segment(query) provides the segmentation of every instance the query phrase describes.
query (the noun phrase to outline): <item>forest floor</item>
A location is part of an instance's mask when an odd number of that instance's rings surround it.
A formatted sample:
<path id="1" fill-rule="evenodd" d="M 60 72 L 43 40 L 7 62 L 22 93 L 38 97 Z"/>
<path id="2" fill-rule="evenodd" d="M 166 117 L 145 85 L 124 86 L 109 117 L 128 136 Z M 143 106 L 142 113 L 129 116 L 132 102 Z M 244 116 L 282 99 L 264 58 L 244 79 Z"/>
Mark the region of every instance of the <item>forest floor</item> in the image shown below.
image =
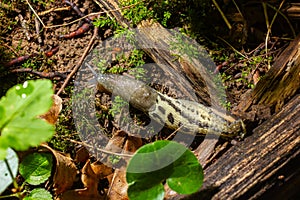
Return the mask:
<path id="1" fill-rule="evenodd" d="M 244 94 L 251 90 L 270 68 L 277 57 L 299 32 L 299 23 L 300 13 L 292 13 L 291 8 L 296 4 L 291 1 L 286 1 L 282 6 L 280 1 L 268 1 L 264 4 L 253 1 L 243 1 L 236 5 L 234 1 L 220 1 L 220 7 L 229 21 L 230 27 L 225 22 L 215 4 L 210 1 L 203 1 L 201 5 L 195 1 L 189 2 L 182 1 L 164 5 L 162 1 L 127 1 L 133 5 L 123 4 L 124 10 L 132 10 L 133 14 L 125 14 L 132 27 L 136 27 L 140 21 L 151 18 L 156 20 L 167 28 L 179 30 L 196 41 L 206 49 L 216 66 L 215 70 L 222 78 L 227 98 L 223 106 L 229 111 L 237 105 Z M 72 104 L 71 100 L 75 76 L 64 86 L 67 77 L 79 63 L 88 47 L 94 48 L 103 41 L 118 33 L 123 28 L 105 13 L 100 14 L 99 20 L 95 19 L 93 25 L 89 25 L 89 30 L 82 32 L 79 28 L 86 22 L 82 20 L 74 21 L 81 17 L 74 11 L 74 7 L 64 1 L 54 1 L 50 0 L 45 2 L 38 0 L 31 2 L 32 10 L 29 6 L 28 1 L 11 1 L 1 0 L 0 5 L 0 78 L 1 82 L 0 95 L 3 96 L 9 88 L 16 84 L 32 79 L 47 78 L 51 79 L 54 85 L 53 89 L 62 99 L 63 108 L 56 125 L 56 134 L 48 144 L 54 149 L 70 155 L 73 159 L 78 158 L 78 150 L 82 146 L 74 124 L 72 113 Z M 95 104 L 99 111 L 99 122 L 111 136 L 118 132 L 118 126 L 111 121 L 113 111 L 109 111 L 111 104 L 111 100 L 108 95 L 97 94 L 99 101 Z M 105 11 L 99 6 L 97 1 L 87 0 L 82 1 L 76 0 L 73 3 L 85 14 Z M 126 72 L 133 67 L 128 56 L 122 64 L 117 63 L 118 68 L 112 68 L 119 72 Z M 150 59 L 146 54 L 138 52 L 133 63 L 142 63 Z M 103 180 L 99 184 L 99 194 L 108 188 Z M 142 5 L 145 10 L 137 12 L 134 8 Z M 148 140 L 143 140 L 143 143 L 156 140 L 157 136 Z M 82 183 L 78 179 L 75 187 L 80 188 Z M 82 161 L 77 163 L 78 169 L 82 169 Z M 115 191 L 122 190 L 121 186 L 116 186 Z M 93 36 L 95 36 L 93 44 L 89 45 Z M 280 13 L 275 12 L 273 8 L 279 9 Z M 36 18 L 37 14 L 44 25 Z M 12 193 L 8 189 L 5 194 Z M 172 95 L 173 91 L 165 93 Z"/>

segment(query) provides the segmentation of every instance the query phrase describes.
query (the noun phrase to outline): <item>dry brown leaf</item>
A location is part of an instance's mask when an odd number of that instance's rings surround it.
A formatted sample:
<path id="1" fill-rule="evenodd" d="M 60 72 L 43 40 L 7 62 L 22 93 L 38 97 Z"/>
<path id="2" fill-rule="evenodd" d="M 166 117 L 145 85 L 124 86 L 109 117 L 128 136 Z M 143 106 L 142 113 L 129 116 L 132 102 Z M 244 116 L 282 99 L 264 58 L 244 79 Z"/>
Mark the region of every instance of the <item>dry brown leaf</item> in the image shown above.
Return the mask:
<path id="1" fill-rule="evenodd" d="M 107 195 L 110 200 L 128 200 L 127 192 L 128 186 L 128 185 L 126 181 L 126 176 L 125 169 L 120 169 L 122 170 L 116 170 L 113 176 L 112 181 L 110 185 L 110 188 Z"/>
<path id="2" fill-rule="evenodd" d="M 56 165 L 56 169 L 53 180 L 54 184 L 53 186 L 55 190 L 55 193 L 58 194 L 62 193 L 68 189 L 72 186 L 75 180 L 77 172 L 77 169 L 71 158 L 65 156 L 59 153 L 55 153 L 55 157 L 57 161 Z"/>
<path id="3" fill-rule="evenodd" d="M 121 148 L 122 149 L 126 151 L 135 152 L 138 148 L 142 146 L 142 139 L 139 137 L 134 136 L 132 135 L 128 135 L 125 131 L 121 130 L 118 130 L 109 141 L 106 147 L 106 150 L 109 150 L 113 152 L 119 152 Z M 116 151 L 117 150 L 119 151 Z"/>
<path id="4" fill-rule="evenodd" d="M 82 163 L 86 162 L 89 158 L 89 153 L 87 149 L 83 146 L 80 147 L 80 148 L 76 150 L 76 152 L 75 159 L 74 159 L 76 163 L 80 163 L 78 162 Z"/>
<path id="5" fill-rule="evenodd" d="M 58 195 L 64 192 L 70 188 L 71 188 L 75 180 L 77 172 L 77 169 L 72 159 L 54 150 L 50 147 L 44 144 L 42 146 L 53 154 L 56 160 L 55 171 L 53 175 L 53 187 L 56 195 Z"/>
<path id="6" fill-rule="evenodd" d="M 92 162 L 91 167 L 92 169 L 95 174 L 98 178 L 98 179 L 102 179 L 113 173 L 113 169 L 111 167 L 107 166 L 104 164 L 98 161 L 97 161 L 93 163 Z"/>
<path id="7" fill-rule="evenodd" d="M 127 140 L 126 141 L 123 149 L 126 151 L 133 152 L 134 152 L 139 148 L 141 147 L 143 143 L 141 138 L 139 137 L 132 136 L 128 136 Z"/>
<path id="8" fill-rule="evenodd" d="M 100 200 L 105 199 L 105 196 L 101 196 L 99 195 L 95 196 L 91 196 L 90 192 L 86 188 L 84 189 L 80 189 L 70 190 L 65 192 L 54 200 Z"/>
<path id="9" fill-rule="evenodd" d="M 120 152 L 120 149 L 122 149 L 125 142 L 125 141 L 127 134 L 125 131 L 119 130 L 118 130 L 109 141 L 108 144 L 107 144 L 105 149 L 113 152 Z"/>
<path id="10" fill-rule="evenodd" d="M 52 124 L 55 124 L 58 118 L 60 112 L 62 108 L 62 100 L 59 96 L 55 95 L 52 96 L 53 102 L 52 107 L 50 109 L 46 114 L 40 116 L 40 118 L 44 119 L 48 122 Z"/>
<path id="11" fill-rule="evenodd" d="M 104 199 L 104 196 L 101 196 L 98 191 L 99 178 L 98 178 L 97 174 L 95 174 L 91 166 L 90 161 L 91 160 L 87 160 L 83 168 L 82 167 L 82 172 L 81 179 L 83 184 L 85 188 L 81 189 L 77 189 L 71 190 L 65 192 L 56 199 L 57 200 L 66 200 L 77 199 L 75 200 L 88 199 L 93 200 L 100 199 Z"/>

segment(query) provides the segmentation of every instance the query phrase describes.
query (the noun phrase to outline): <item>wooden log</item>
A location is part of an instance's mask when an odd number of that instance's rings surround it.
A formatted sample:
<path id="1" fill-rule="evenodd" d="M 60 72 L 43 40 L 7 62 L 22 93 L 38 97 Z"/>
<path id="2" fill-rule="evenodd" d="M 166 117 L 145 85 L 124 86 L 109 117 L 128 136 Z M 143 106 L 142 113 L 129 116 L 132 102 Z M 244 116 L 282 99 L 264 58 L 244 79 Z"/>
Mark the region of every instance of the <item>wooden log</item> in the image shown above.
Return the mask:
<path id="1" fill-rule="evenodd" d="M 251 121 L 263 119 L 266 117 L 264 115 L 260 116 L 258 115 L 254 116 L 258 109 L 266 108 L 270 110 L 270 113 L 278 112 L 287 101 L 299 90 L 300 86 L 300 35 L 293 40 L 290 44 L 281 54 L 276 60 L 269 71 L 257 84 L 253 91 L 242 99 L 238 106 L 233 110 L 234 114 L 239 116 L 244 119 L 248 119 Z"/>
<path id="2" fill-rule="evenodd" d="M 295 183 L 299 183 L 300 173 L 300 169 L 298 163 L 300 156 L 300 95 L 296 95 L 283 109 L 262 124 L 254 130 L 252 135 L 231 148 L 210 166 L 205 171 L 205 178 L 203 188 L 195 194 L 189 196 L 179 195 L 167 199 L 253 199 L 271 197 L 271 199 L 288 199 L 299 195 Z"/>
<path id="3" fill-rule="evenodd" d="M 292 199 L 299 195 L 295 187 L 299 183 L 300 173 L 300 169 L 297 163 L 300 157 L 300 97 L 299 93 L 300 83 L 300 36 L 298 36 L 280 55 L 270 70 L 263 79 L 259 81 L 255 89 L 248 94 L 248 98 L 244 98 L 235 110 L 237 114 L 242 117 L 253 121 L 262 120 L 256 115 L 255 117 L 251 116 L 257 112 L 257 108 L 262 108 L 272 110 L 274 114 L 263 123 L 252 130 L 248 130 L 252 135 L 231 148 L 227 151 L 205 170 L 205 178 L 203 188 L 195 194 L 189 196 L 179 195 L 170 197 L 170 199 L 253 199 L 261 198 L 282 199 Z M 289 102 L 282 108 L 283 102 Z"/>

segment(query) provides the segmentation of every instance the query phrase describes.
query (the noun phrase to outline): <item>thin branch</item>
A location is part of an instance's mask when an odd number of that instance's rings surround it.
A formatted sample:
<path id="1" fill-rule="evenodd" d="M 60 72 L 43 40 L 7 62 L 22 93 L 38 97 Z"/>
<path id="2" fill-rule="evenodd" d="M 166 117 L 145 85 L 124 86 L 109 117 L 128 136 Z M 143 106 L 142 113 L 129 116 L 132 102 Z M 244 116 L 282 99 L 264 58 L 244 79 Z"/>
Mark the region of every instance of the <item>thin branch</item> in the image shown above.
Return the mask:
<path id="1" fill-rule="evenodd" d="M 101 152 L 106 154 L 118 156 L 123 157 L 128 157 L 130 158 L 134 156 L 131 154 L 118 153 L 107 150 L 97 147 L 90 145 L 84 142 L 77 141 L 75 140 L 69 139 L 69 141 L 74 143 L 89 147 L 89 148 L 93 148 Z"/>
<path id="2" fill-rule="evenodd" d="M 212 0 L 214 4 L 217 8 L 223 19 L 227 26 L 231 31 L 232 27 L 230 23 L 221 9 L 216 1 L 217 0 Z"/>
<path id="3" fill-rule="evenodd" d="M 218 38 L 228 45 L 228 46 L 232 48 L 234 52 L 235 52 L 241 56 L 245 58 L 249 58 L 243 54 L 233 47 L 232 45 L 222 38 L 218 36 Z"/>
<path id="4" fill-rule="evenodd" d="M 285 19 L 289 26 L 292 32 L 294 38 L 296 38 L 296 33 L 293 27 L 293 26 L 285 14 L 283 14 L 280 10 L 268 3 L 267 2 L 267 6 L 271 8 L 277 12 L 277 10 L 279 14 Z"/>
<path id="5" fill-rule="evenodd" d="M 77 22 L 89 17 L 97 16 L 103 14 L 107 14 L 117 11 L 127 9 L 132 7 L 136 5 L 137 5 L 137 3 L 132 5 L 127 6 L 117 9 L 110 10 L 106 11 L 104 11 L 93 13 L 88 14 L 83 17 L 77 19 L 72 21 L 72 22 L 62 24 L 58 25 L 44 26 L 46 27 L 43 27 L 47 29 L 60 27 L 70 25 Z"/>
<path id="6" fill-rule="evenodd" d="M 12 69 L 11 72 L 14 73 L 29 73 L 39 76 L 43 78 L 51 78 L 58 77 L 65 78 L 68 76 L 63 73 L 57 72 L 51 72 L 45 73 L 47 72 L 42 72 L 36 71 L 30 68 L 21 68 L 19 69 Z"/>
<path id="7" fill-rule="evenodd" d="M 43 22 L 40 18 L 39 16 L 35 11 L 31 5 L 28 0 L 26 0 L 26 1 L 30 8 L 33 12 L 35 15 L 39 20 L 45 29 L 45 26 Z"/>

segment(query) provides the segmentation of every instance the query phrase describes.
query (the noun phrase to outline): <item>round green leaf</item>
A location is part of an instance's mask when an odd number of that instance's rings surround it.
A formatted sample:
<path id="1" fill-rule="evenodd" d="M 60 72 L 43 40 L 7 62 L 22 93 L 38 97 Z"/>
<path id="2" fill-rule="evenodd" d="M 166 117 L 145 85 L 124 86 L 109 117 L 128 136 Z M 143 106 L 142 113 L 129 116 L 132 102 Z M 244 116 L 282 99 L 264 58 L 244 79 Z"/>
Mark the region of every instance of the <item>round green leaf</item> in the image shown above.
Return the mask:
<path id="1" fill-rule="evenodd" d="M 145 145 L 139 149 L 131 159 L 127 167 L 126 178 L 128 185 L 128 196 L 133 199 L 163 199 L 164 191 L 159 188 L 163 188 L 162 182 L 166 180 L 170 187 L 170 188 L 179 193 L 184 194 L 189 194 L 197 191 L 201 187 L 203 180 L 203 172 L 202 168 L 194 154 L 184 146 L 178 143 L 171 141 L 157 141 L 153 143 Z"/>
<path id="2" fill-rule="evenodd" d="M 195 155 L 190 151 L 186 151 L 173 165 L 174 166 L 173 171 L 173 172 L 169 178 L 167 179 L 167 183 L 171 189 L 181 194 L 190 194 L 195 192 L 199 190 L 199 189 L 202 185 L 204 177 L 203 172 L 203 170 Z"/>
<path id="3" fill-rule="evenodd" d="M 19 172 L 23 177 L 27 183 L 34 185 L 38 185 L 44 182 L 50 177 L 52 168 L 53 158 L 51 154 L 45 153 L 34 153 L 32 154 L 25 157 L 25 158 L 20 164 Z"/>
<path id="4" fill-rule="evenodd" d="M 153 187 L 147 188 L 140 188 L 137 186 L 136 188 L 136 185 L 132 185 L 129 187 L 127 192 L 128 194 L 129 199 L 134 200 L 162 200 L 164 197 L 164 188 L 162 184 L 161 183 L 159 184 L 153 185 Z"/>
<path id="5" fill-rule="evenodd" d="M 4 160 L 0 160 L 0 195 L 13 181 L 10 172 Z M 8 164 L 12 174 L 13 178 L 15 178 L 17 174 L 18 168 L 18 158 L 15 152 L 10 148 L 8 148 L 7 151 L 6 158 L 5 158 Z"/>
<path id="6" fill-rule="evenodd" d="M 53 199 L 51 193 L 48 191 L 42 188 L 37 188 L 33 190 L 32 190 L 30 194 L 23 199 L 25 200 L 51 200 Z"/>

